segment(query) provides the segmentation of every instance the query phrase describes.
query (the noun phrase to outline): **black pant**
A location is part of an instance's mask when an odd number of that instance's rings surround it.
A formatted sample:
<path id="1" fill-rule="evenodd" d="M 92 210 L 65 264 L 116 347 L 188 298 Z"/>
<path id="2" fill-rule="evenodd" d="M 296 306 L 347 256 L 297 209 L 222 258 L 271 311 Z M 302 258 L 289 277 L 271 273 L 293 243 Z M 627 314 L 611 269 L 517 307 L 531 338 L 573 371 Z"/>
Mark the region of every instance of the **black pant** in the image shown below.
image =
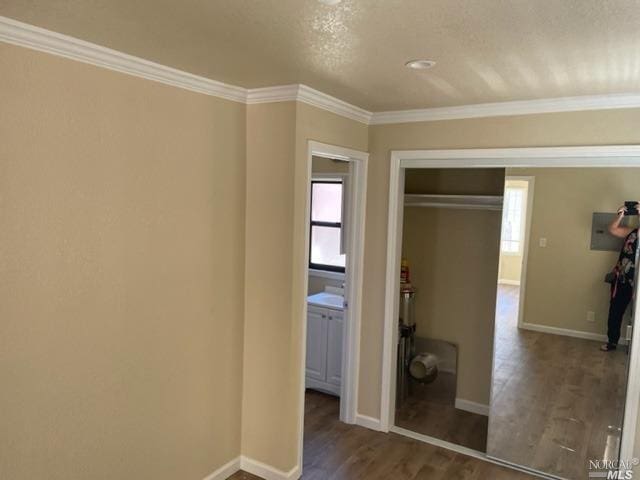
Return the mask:
<path id="1" fill-rule="evenodd" d="M 611 298 L 608 319 L 608 342 L 614 345 L 618 343 L 620 337 L 620 333 L 623 316 L 633 296 L 633 288 L 627 283 L 624 284 L 618 283 L 616 287 L 615 283 L 612 287 L 612 294 L 615 287 L 616 291 L 615 296 Z"/>

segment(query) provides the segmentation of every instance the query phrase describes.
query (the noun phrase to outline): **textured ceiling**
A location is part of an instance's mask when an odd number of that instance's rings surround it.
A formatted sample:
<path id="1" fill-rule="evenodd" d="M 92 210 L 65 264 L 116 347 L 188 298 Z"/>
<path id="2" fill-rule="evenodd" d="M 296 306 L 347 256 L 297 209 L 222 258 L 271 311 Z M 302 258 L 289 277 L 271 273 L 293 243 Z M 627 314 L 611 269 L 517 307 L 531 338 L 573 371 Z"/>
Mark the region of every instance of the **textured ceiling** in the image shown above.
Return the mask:
<path id="1" fill-rule="evenodd" d="M 345 0 L 334 8 L 309 0 L 0 0 L 0 14 L 206 77 L 247 88 L 302 83 L 366 109 L 378 111 L 568 96 L 631 92 L 640 92 L 640 0 Z M 402 64 L 413 58 L 429 58 L 438 62 L 435 68 L 420 72 L 407 70 Z"/>

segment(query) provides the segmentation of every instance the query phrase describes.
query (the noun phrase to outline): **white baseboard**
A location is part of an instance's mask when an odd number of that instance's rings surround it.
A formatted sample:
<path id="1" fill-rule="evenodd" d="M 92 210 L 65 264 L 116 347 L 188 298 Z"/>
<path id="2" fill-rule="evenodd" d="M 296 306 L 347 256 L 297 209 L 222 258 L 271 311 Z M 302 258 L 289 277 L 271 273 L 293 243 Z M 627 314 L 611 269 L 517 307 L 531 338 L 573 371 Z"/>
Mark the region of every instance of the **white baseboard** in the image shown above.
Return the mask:
<path id="1" fill-rule="evenodd" d="M 240 456 L 240 469 L 244 471 L 260 477 L 266 480 L 295 480 L 299 478 L 301 474 L 300 466 L 297 465 L 287 472 L 282 471 L 264 463 L 252 459 L 245 456 Z"/>
<path id="2" fill-rule="evenodd" d="M 526 322 L 521 325 L 522 329 L 545 333 L 553 334 L 585 339 L 601 341 L 607 342 L 607 335 L 594 333 L 548 326 L 544 325 L 529 323 Z"/>
<path id="3" fill-rule="evenodd" d="M 240 470 L 241 457 L 237 457 L 219 468 L 209 475 L 202 480 L 225 480 L 231 476 L 235 473 Z"/>
<path id="4" fill-rule="evenodd" d="M 520 280 L 519 280 L 499 279 L 498 282 L 500 284 L 507 285 L 520 286 L 521 283 Z"/>
<path id="5" fill-rule="evenodd" d="M 606 343 L 608 339 L 607 335 L 603 334 L 594 333 L 548 326 L 545 325 L 535 324 L 525 322 L 521 326 L 522 329 L 551 334 L 560 335 L 597 341 Z M 622 336 L 619 341 L 619 345 L 625 345 L 629 342 Z M 626 327 L 623 325 L 623 334 Z"/>
<path id="6" fill-rule="evenodd" d="M 473 413 L 488 416 L 490 409 L 489 405 L 479 403 L 460 398 L 455 398 L 455 408 L 461 410 L 467 411 Z"/>
<path id="7" fill-rule="evenodd" d="M 378 431 L 382 431 L 381 424 L 380 420 L 372 417 L 360 414 L 356 414 L 355 423 L 360 426 L 373 430 Z"/>

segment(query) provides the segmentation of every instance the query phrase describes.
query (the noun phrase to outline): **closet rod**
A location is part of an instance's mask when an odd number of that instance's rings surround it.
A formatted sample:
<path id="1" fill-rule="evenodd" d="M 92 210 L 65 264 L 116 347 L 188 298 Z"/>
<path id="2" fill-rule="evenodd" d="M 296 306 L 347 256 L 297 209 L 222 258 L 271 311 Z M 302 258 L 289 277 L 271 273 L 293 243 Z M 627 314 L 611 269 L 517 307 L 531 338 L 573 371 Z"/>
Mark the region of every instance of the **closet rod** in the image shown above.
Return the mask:
<path id="1" fill-rule="evenodd" d="M 479 195 L 456 195 L 434 194 L 405 194 L 404 199 L 404 207 L 411 207 L 447 208 L 462 209 L 483 210 L 502 211 L 503 196 Z"/>

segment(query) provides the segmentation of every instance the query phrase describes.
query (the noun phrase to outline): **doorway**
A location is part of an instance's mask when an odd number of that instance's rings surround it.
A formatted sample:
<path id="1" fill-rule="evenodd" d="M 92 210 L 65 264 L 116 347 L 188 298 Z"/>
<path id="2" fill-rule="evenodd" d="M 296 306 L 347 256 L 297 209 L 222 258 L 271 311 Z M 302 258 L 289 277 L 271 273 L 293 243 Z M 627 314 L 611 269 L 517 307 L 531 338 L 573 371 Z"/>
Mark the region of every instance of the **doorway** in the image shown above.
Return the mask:
<path id="1" fill-rule="evenodd" d="M 528 255 L 531 223 L 531 214 L 533 202 L 535 178 L 531 176 L 514 176 L 506 175 L 505 180 L 502 216 L 496 312 L 497 318 L 509 324 L 509 328 L 523 328 L 523 307 L 524 291 L 526 284 L 526 268 Z"/>
<path id="2" fill-rule="evenodd" d="M 368 153 L 311 141 L 308 143 L 307 166 L 307 194 L 304 278 L 306 282 L 304 290 L 305 316 L 302 320 L 304 368 L 301 369 L 299 466 L 305 469 L 304 446 L 311 442 L 316 431 L 311 427 L 324 417 L 327 421 L 353 424 L 356 420 L 362 281 L 367 164 Z"/>
<path id="3" fill-rule="evenodd" d="M 557 181 L 560 171 L 577 172 L 576 178 L 583 179 L 582 172 L 589 169 L 599 176 L 608 168 L 640 167 L 640 147 L 607 147 L 566 147 L 480 150 L 396 151 L 391 153 L 388 232 L 387 239 L 387 265 L 381 408 L 381 423 L 383 431 L 392 431 L 492 462 L 506 464 L 514 468 L 537 473 L 556 478 L 557 470 L 537 467 L 523 462 L 513 462 L 503 455 L 489 454 L 471 450 L 424 435 L 411 434 L 395 426 L 394 415 L 396 405 L 398 321 L 400 310 L 401 249 L 403 240 L 403 209 L 406 173 L 408 169 L 451 168 L 457 169 L 482 168 L 507 168 L 507 173 L 519 169 L 546 168 Z M 640 333 L 633 329 L 629 358 L 629 377 L 616 408 L 622 416 L 620 440 L 613 457 L 627 463 L 633 456 L 640 384 L 636 379 L 640 368 L 640 355 L 635 347 L 640 339 Z M 601 206 L 589 206 L 589 211 L 571 211 L 568 217 L 555 222 L 563 229 L 549 227 L 534 233 L 536 240 L 536 253 L 542 255 L 551 251 L 544 242 L 548 232 L 566 231 L 568 225 L 579 225 L 580 248 L 589 249 L 589 234 L 593 212 L 608 212 L 617 205 L 616 200 L 607 199 Z M 527 245 L 523 245 L 523 266 L 520 270 L 520 285 L 512 285 L 524 290 L 527 264 Z M 571 205 L 572 197 L 568 195 L 562 202 L 555 201 L 548 218 L 553 218 L 560 211 L 556 205 Z M 589 279 L 594 279 L 594 289 L 602 283 L 600 268 L 590 271 Z M 566 185 L 560 183 L 548 191 L 567 193 Z M 573 245 L 569 241 L 549 239 L 549 245 Z M 562 275 L 550 276 L 541 271 L 540 278 L 544 281 L 550 278 L 561 279 Z M 525 219 L 525 234 L 506 239 L 525 241 L 527 237 Z M 557 335 L 566 333 L 567 329 L 547 328 Z M 611 188 L 605 189 L 599 188 L 598 192 L 618 193 L 619 189 Z M 590 322 L 589 315 L 575 317 L 578 322 Z M 597 346 L 589 350 L 591 358 L 600 359 L 595 354 Z M 519 322 L 522 322 L 522 305 L 518 300 Z M 533 193 L 532 182 L 527 189 L 527 200 Z M 549 455 L 564 459 L 561 454 L 549 450 Z M 538 303 L 534 305 L 555 305 L 554 301 Z M 531 324 L 527 319 L 522 328 L 531 329 Z M 546 262 L 546 266 L 563 265 L 556 262 Z M 576 373 L 583 365 L 578 361 L 575 366 Z M 538 194 L 541 201 L 551 195 Z M 495 373 L 495 364 L 493 380 L 502 380 Z M 600 253 L 589 254 L 602 260 Z M 574 377 L 567 377 L 569 388 Z M 494 411 L 492 399 L 490 418 Z M 567 447 L 565 457 L 572 453 Z M 546 432 L 553 437 L 554 429 Z M 577 403 L 568 402 L 572 409 Z M 492 388 L 495 394 L 496 385 L 494 381 Z M 618 179 L 613 185 L 618 185 L 622 180 Z M 573 341 L 560 339 L 567 344 Z M 508 435 L 510 429 L 502 429 Z M 557 388 L 554 392 L 565 392 Z M 556 371 L 566 371 L 560 367 Z"/>

